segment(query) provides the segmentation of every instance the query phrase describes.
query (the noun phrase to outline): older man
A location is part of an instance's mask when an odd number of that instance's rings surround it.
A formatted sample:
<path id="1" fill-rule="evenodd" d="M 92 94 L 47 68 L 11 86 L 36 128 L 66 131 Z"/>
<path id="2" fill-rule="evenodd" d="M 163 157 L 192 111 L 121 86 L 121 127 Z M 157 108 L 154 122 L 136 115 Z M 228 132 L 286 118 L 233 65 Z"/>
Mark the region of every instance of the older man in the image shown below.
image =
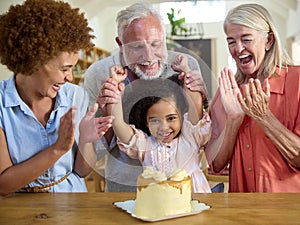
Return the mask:
<path id="1" fill-rule="evenodd" d="M 106 105 L 117 100 L 113 90 L 117 87 L 115 81 L 109 78 L 109 68 L 115 64 L 119 64 L 126 68 L 128 72 L 128 76 L 124 83 L 118 88 L 122 89 L 126 85 L 137 79 L 154 79 L 160 77 L 166 78 L 176 73 L 171 67 L 172 62 L 179 53 L 167 51 L 166 44 L 166 36 L 163 22 L 161 16 L 147 3 L 136 3 L 119 12 L 117 16 L 118 32 L 118 37 L 115 38 L 119 46 L 119 52 L 116 54 L 96 62 L 89 67 L 85 74 L 84 85 L 90 96 L 90 107 L 97 101 L 102 109 L 99 115 L 103 116 L 107 115 Z M 139 160 L 129 158 L 126 154 L 119 150 L 116 144 L 116 139 L 112 129 L 110 129 L 103 138 L 95 143 L 99 159 L 106 155 L 108 156 L 105 170 L 106 182 L 105 191 L 114 191 L 131 192 L 136 191 L 136 184 L 137 176 L 143 171 Z M 186 81 L 190 89 L 196 91 L 200 91 L 206 96 L 206 88 L 203 81 L 202 76 L 194 77 L 188 74 L 180 74 L 181 78 L 187 77 Z M 195 59 L 189 56 L 189 65 L 191 69 L 200 71 L 199 65 Z"/>

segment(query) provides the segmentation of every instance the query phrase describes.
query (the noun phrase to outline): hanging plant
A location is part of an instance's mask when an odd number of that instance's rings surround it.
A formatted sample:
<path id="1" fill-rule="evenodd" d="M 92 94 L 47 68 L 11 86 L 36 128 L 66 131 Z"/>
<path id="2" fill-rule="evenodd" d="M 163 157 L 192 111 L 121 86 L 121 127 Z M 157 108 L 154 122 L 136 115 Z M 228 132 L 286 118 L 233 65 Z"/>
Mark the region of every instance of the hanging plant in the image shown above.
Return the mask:
<path id="1" fill-rule="evenodd" d="M 180 33 L 184 32 L 186 33 L 188 29 L 183 26 L 185 23 L 185 18 L 176 19 L 175 15 L 175 11 L 172 7 L 171 9 L 171 13 L 167 13 L 168 19 L 171 25 L 171 35 L 174 36 L 179 34 Z M 177 15 L 179 15 L 181 10 L 178 10 L 177 13 Z"/>

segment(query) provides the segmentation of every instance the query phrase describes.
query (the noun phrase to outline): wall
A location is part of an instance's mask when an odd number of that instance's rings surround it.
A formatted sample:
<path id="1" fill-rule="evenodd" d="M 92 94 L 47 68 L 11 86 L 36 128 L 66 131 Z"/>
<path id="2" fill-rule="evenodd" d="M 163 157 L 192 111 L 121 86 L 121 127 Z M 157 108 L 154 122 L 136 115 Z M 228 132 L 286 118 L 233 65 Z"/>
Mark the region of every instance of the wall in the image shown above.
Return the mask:
<path id="1" fill-rule="evenodd" d="M 1 0 L 0 3 L 0 12 L 1 14 L 6 12 L 9 8 L 10 5 L 13 4 L 17 4 L 21 2 L 20 0 Z M 6 79 L 13 73 L 7 69 L 7 67 L 1 64 L 0 65 L 0 81 L 4 79 Z"/>

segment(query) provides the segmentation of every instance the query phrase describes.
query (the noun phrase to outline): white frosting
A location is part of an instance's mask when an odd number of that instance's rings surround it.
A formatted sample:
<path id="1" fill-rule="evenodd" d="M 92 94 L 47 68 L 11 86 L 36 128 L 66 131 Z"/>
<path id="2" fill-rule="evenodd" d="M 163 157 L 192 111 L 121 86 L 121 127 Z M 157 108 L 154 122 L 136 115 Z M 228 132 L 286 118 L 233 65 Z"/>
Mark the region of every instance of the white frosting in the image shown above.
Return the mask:
<path id="1" fill-rule="evenodd" d="M 142 177 L 146 179 L 151 179 L 151 178 L 158 182 L 161 182 L 167 180 L 167 178 L 164 172 L 160 171 L 155 171 L 153 167 L 147 167 L 142 174 Z"/>
<path id="2" fill-rule="evenodd" d="M 170 179 L 170 180 L 177 181 L 181 181 L 188 176 L 187 172 L 183 169 L 179 169 L 175 171 L 174 171 L 171 176 Z"/>
<path id="3" fill-rule="evenodd" d="M 161 171 L 154 170 L 154 168 L 150 166 L 148 167 L 146 167 L 146 168 L 142 174 L 142 177 L 146 179 L 153 179 L 158 182 L 164 181 L 167 180 L 167 177 L 165 173 Z M 178 169 L 171 174 L 170 179 L 171 180 L 176 181 L 180 181 L 184 180 L 184 178 L 188 177 L 188 176 L 187 172 L 183 169 Z"/>

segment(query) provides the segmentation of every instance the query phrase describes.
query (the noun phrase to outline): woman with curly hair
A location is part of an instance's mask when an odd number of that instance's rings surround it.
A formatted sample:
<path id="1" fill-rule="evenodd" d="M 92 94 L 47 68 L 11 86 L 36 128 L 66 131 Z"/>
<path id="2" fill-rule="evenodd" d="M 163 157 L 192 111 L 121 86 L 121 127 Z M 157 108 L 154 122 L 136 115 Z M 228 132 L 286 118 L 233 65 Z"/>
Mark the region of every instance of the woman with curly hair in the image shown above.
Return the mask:
<path id="1" fill-rule="evenodd" d="M 78 50 L 93 47 L 91 40 L 94 36 L 90 34 L 92 30 L 84 16 L 77 8 L 73 8 L 67 3 L 51 0 L 27 0 L 23 4 L 10 7 L 8 12 L 0 16 L 0 59 L 2 64 L 14 73 L 8 80 L 0 81 L 0 195 L 6 195 L 15 191 L 40 192 L 83 192 L 87 191 L 83 178 L 90 173 L 96 160 L 92 142 L 101 137 L 111 125 L 112 117 L 95 118 L 94 115 L 97 109 L 97 104 L 88 111 L 88 96 L 82 87 L 71 84 L 72 79 L 72 71 L 78 59 Z"/>

